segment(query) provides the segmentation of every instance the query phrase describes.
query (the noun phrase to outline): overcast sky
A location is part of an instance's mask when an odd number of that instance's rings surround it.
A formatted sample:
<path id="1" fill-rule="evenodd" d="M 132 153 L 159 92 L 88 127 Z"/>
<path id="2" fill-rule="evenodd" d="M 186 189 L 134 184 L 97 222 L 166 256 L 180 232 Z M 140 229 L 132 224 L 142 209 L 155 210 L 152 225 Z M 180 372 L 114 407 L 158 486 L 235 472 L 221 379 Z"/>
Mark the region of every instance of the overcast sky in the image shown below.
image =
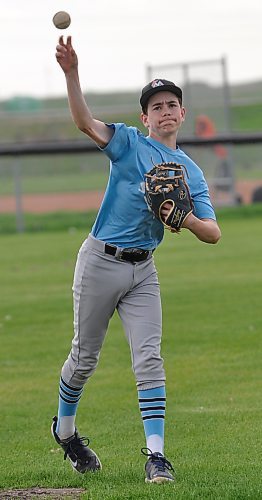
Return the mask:
<path id="1" fill-rule="evenodd" d="M 262 79 L 261 51 L 262 47 L 262 0 L 256 0 L 179 0 L 45 0 L 1 0 L 1 68 L 0 100 L 18 95 L 47 96 L 65 95 L 65 83 L 63 74 L 55 59 L 55 47 L 60 34 L 70 34 L 73 38 L 73 44 L 78 54 L 80 77 L 84 91 L 126 90 L 138 90 L 146 83 L 145 64 L 155 65 L 214 59 L 227 58 L 229 83 L 245 82 Z M 62 31 L 55 28 L 52 23 L 52 16 L 59 10 L 67 10 L 73 19 L 70 28 Z"/>

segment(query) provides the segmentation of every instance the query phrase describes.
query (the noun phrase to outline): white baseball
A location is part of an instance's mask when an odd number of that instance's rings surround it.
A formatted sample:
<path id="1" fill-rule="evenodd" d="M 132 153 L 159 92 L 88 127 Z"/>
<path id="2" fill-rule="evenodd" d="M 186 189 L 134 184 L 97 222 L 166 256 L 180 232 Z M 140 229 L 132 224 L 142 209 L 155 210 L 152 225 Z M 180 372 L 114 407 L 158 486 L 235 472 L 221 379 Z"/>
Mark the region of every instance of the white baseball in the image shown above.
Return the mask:
<path id="1" fill-rule="evenodd" d="M 67 12 L 63 11 L 60 11 L 56 13 L 53 18 L 53 22 L 56 28 L 61 29 L 65 29 L 70 26 L 71 20 L 70 16 Z"/>

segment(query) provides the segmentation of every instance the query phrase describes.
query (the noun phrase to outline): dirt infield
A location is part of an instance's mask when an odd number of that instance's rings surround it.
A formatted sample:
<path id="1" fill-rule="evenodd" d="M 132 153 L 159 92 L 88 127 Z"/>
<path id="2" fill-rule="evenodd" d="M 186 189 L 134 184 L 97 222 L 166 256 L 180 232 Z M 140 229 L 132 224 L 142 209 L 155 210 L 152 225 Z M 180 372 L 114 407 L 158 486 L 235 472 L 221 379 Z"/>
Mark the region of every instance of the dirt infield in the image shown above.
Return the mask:
<path id="1" fill-rule="evenodd" d="M 35 488 L 24 489 L 4 490 L 0 490 L 0 499 L 8 499 L 17 498 L 24 499 L 31 498 L 31 499 L 40 497 L 44 500 L 44 499 L 51 498 L 56 500 L 67 499 L 75 500 L 81 497 L 79 496 L 86 491 L 82 488 L 65 488 L 61 489 L 47 488 L 40 488 Z"/>
<path id="2" fill-rule="evenodd" d="M 67 211 L 70 212 L 75 211 L 79 212 L 83 211 L 98 210 L 103 197 L 103 192 L 99 191 L 90 192 L 70 193 L 29 194 L 22 196 L 22 210 L 26 213 L 42 213 Z M 236 184 L 236 192 L 243 204 L 251 204 L 253 191 L 258 187 L 262 187 L 262 181 L 254 180 L 249 180 L 245 181 L 238 181 Z M 16 201 L 14 196 L 2 196 L 0 199 L 0 213 L 15 213 L 16 209 Z M 211 198 L 212 196 L 212 189 L 211 191 Z"/>
<path id="3" fill-rule="evenodd" d="M 22 210 L 27 213 L 42 213 L 66 211 L 70 212 L 75 211 L 79 212 L 84 211 L 97 210 L 101 203 L 103 196 L 103 192 L 82 192 L 80 193 L 60 193 L 38 194 L 30 194 L 22 196 Z M 14 196 L 4 196 L 0 198 L 0 213 L 14 213 L 16 210 L 16 201 Z"/>

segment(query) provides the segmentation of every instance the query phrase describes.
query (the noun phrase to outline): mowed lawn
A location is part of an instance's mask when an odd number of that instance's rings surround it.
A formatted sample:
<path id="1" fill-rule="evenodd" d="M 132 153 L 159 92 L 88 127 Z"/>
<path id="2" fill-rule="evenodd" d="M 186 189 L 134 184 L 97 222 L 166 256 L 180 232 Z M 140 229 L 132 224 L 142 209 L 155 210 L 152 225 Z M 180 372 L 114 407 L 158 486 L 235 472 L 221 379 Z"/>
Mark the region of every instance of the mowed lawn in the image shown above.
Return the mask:
<path id="1" fill-rule="evenodd" d="M 139 450 L 145 445 L 138 407 L 135 383 L 130 365 L 129 350 L 118 317 L 113 316 L 96 373 L 87 385 L 79 409 L 77 423 L 80 433 L 91 438 L 91 445 L 98 453 L 103 464 L 103 472 L 93 475 L 76 475 L 49 433 L 52 417 L 57 411 L 57 389 L 61 366 L 69 350 L 72 333 L 72 308 L 71 287 L 76 254 L 86 234 L 81 231 L 0 236 L 0 403 L 0 488 L 54 487 L 81 487 L 87 489 L 82 498 L 96 500 L 113 499 L 262 499 L 261 430 L 261 350 L 262 329 L 261 308 L 262 276 L 261 262 L 262 250 L 261 217 L 247 219 L 221 219 L 223 235 L 220 243 L 214 246 L 201 243 L 185 230 L 180 236 L 166 233 L 164 242 L 155 254 L 162 291 L 164 326 L 162 349 L 167 377 L 166 454 L 176 469 L 176 485 L 148 485 L 144 483 L 144 459 Z"/>

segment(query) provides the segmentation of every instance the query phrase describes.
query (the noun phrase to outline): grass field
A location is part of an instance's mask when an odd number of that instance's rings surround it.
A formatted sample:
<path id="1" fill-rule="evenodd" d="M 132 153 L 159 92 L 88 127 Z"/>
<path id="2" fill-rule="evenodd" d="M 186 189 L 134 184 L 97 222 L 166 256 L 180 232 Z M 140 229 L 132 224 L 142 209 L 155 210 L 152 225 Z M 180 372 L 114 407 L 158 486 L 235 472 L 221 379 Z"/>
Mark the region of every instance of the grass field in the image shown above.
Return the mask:
<path id="1" fill-rule="evenodd" d="M 113 317 L 97 371 L 87 386 L 79 408 L 77 423 L 81 432 L 91 437 L 91 443 L 103 462 L 103 471 L 96 475 L 77 475 L 63 459 L 63 453 L 58 449 L 49 432 L 52 416 L 57 412 L 57 388 L 61 366 L 69 350 L 72 332 L 72 312 L 71 285 L 76 254 L 86 232 L 82 230 L 0 236 L 0 336 L 1 340 L 0 361 L 1 369 L 0 488 L 27 488 L 31 486 L 54 487 L 84 487 L 86 491 L 82 498 L 93 500 L 144 499 L 262 499 L 261 472 L 261 345 L 262 333 L 261 302 L 262 275 L 261 264 L 262 247 L 261 217 L 220 217 L 223 237 L 217 246 L 202 244 L 185 231 L 179 237 L 167 233 L 164 242 L 155 254 L 162 290 L 164 321 L 164 333 L 162 347 L 167 376 L 166 454 L 176 468 L 176 485 L 145 485 L 144 480 L 144 458 L 140 453 L 144 438 L 138 408 L 135 384 L 129 361 L 129 352 L 118 317 Z"/>

